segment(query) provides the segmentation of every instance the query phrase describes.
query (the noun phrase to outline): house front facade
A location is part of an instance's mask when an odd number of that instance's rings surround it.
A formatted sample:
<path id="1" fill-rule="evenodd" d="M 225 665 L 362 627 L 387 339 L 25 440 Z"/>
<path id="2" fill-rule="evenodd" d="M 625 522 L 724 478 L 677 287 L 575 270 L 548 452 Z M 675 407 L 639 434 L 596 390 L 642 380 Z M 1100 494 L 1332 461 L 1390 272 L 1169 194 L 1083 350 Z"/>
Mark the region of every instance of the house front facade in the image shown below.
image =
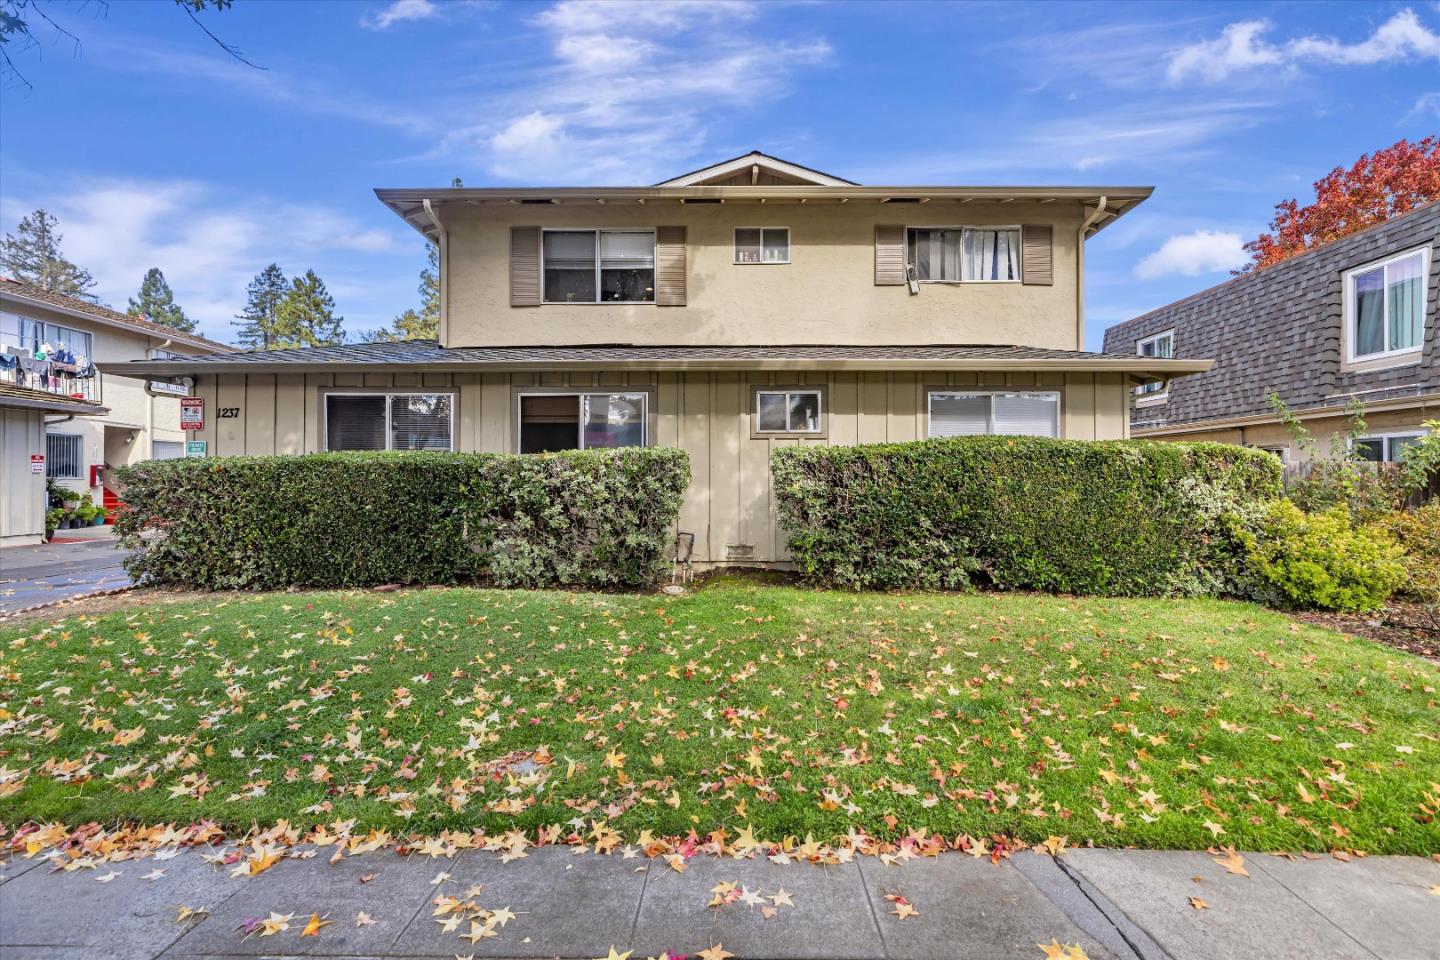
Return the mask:
<path id="1" fill-rule="evenodd" d="M 441 303 L 439 340 L 214 355 L 125 364 L 135 376 L 192 378 L 206 415 L 195 436 L 210 455 L 295 453 L 352 449 L 428 449 L 528 453 L 577 448 L 661 444 L 688 450 L 694 474 L 678 526 L 695 537 L 693 558 L 700 565 L 784 562 L 788 556 L 773 506 L 767 458 L 780 445 L 869 443 L 974 433 L 1031 434 L 1088 439 L 1124 438 L 1129 391 L 1139 383 L 1207 369 L 1208 361 L 1088 353 L 1083 350 L 1084 241 L 1150 195 L 1144 187 L 866 187 L 756 152 L 648 187 L 379 189 L 379 199 L 440 248 Z"/>
<path id="2" fill-rule="evenodd" d="M 1316 454 L 1328 457 L 1333 439 L 1342 446 L 1350 441 L 1351 421 L 1347 411 L 1358 400 L 1364 407 L 1365 433 L 1354 440 L 1357 454 L 1374 461 L 1393 461 L 1424 432 L 1424 420 L 1440 419 L 1440 203 L 1434 203 L 1265 269 L 1245 275 L 1106 330 L 1104 351 L 1148 356 L 1216 358 L 1212 370 L 1169 383 L 1141 384 L 1130 399 L 1132 435 L 1147 438 L 1238 443 L 1268 449 L 1290 463 L 1306 457 L 1267 399 L 1276 394 L 1315 439 Z"/>
<path id="3" fill-rule="evenodd" d="M 88 403 L 87 416 L 58 413 L 47 418 L 41 440 L 45 476 L 101 504 L 106 499 L 110 469 L 141 460 L 183 456 L 186 437 L 179 424 L 179 401 L 175 395 L 157 395 L 147 390 L 146 379 L 99 366 L 180 354 L 199 354 L 230 350 L 229 346 L 86 302 L 0 276 L 0 384 Z"/>

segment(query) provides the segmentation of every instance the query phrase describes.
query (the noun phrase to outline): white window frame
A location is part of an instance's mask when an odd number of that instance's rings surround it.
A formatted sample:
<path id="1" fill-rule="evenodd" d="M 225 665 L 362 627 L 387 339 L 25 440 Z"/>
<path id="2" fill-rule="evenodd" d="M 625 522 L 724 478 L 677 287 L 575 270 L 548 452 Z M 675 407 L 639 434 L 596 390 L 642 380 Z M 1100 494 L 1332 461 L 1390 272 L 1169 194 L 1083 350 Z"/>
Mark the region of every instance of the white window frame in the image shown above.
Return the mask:
<path id="1" fill-rule="evenodd" d="M 819 386 L 802 386 L 788 387 L 757 387 L 753 388 L 752 409 L 752 438 L 761 438 L 806 437 L 817 438 L 826 436 L 826 419 L 825 390 Z M 790 397 L 803 394 L 812 394 L 816 397 L 817 415 L 817 427 L 813 430 L 794 430 L 789 428 Z M 780 396 L 784 397 L 786 412 L 786 429 L 778 430 L 761 429 L 760 412 L 760 398 L 764 395 Z"/>
<path id="2" fill-rule="evenodd" d="M 85 480 L 85 442 L 82 434 L 64 433 L 47 431 L 46 436 L 47 445 L 46 454 L 46 475 L 48 479 L 67 480 Z M 63 438 L 74 441 L 76 448 L 76 454 L 74 458 L 76 469 L 76 473 L 64 475 L 52 472 L 59 459 L 52 457 L 49 448 L 49 441 L 50 437 Z"/>
<path id="3" fill-rule="evenodd" d="M 584 446 L 584 428 L 587 417 L 586 398 L 599 396 L 607 398 L 611 396 L 641 397 L 642 415 L 641 447 L 651 447 L 650 417 L 651 413 L 651 395 L 649 390 L 618 387 L 614 389 L 599 389 L 520 390 L 515 393 L 514 406 L 515 422 L 514 451 L 520 451 L 523 425 L 522 416 L 522 405 L 524 397 L 538 397 L 573 396 L 578 398 L 579 405 L 577 431 L 577 450 L 589 449 Z"/>
<path id="4" fill-rule="evenodd" d="M 1343 302 L 1342 311 L 1346 357 L 1349 363 L 1367 363 L 1371 361 L 1413 357 L 1418 361 L 1423 351 L 1426 335 L 1425 315 L 1428 311 L 1430 278 L 1430 246 L 1422 246 L 1348 269 L 1342 275 Z M 1356 299 L 1355 282 L 1359 274 L 1367 273 L 1413 256 L 1417 253 L 1421 254 L 1422 302 L 1422 324 L 1419 342 L 1413 347 L 1362 354 L 1356 353 Z M 1382 343 L 1389 344 L 1390 313 L 1388 308 L 1389 288 L 1388 272 L 1382 283 L 1383 298 L 1382 309 Z"/>
<path id="5" fill-rule="evenodd" d="M 1136 396 L 1147 402 L 1158 402 L 1168 399 L 1168 382 L 1162 381 L 1139 385 L 1135 389 Z M 1143 352 L 1143 347 L 1169 337 L 1171 346 L 1171 355 L 1170 359 L 1174 359 L 1175 345 L 1175 329 L 1171 328 L 1143 338 L 1138 339 L 1135 343 L 1136 355 L 1142 357 L 1147 357 Z M 1166 359 L 1155 357 L 1151 359 Z"/>
<path id="6" fill-rule="evenodd" d="M 1015 231 L 1016 241 L 1018 275 L 1015 279 L 943 280 L 920 280 L 916 271 L 915 281 L 919 283 L 952 284 L 1019 284 L 1023 282 L 1024 262 L 1022 242 L 1022 226 L 1017 224 L 986 225 L 982 224 L 963 224 L 959 225 L 906 225 L 903 237 L 907 273 L 916 266 L 909 258 L 910 247 L 909 238 L 911 230 L 939 230 L 956 231 L 974 230 L 997 231 Z"/>
<path id="7" fill-rule="evenodd" d="M 1419 430 L 1402 430 L 1390 432 L 1368 434 L 1353 438 L 1350 442 L 1350 449 L 1353 450 L 1356 443 L 1381 441 L 1382 447 L 1382 462 L 1391 463 L 1399 461 L 1392 454 L 1394 442 L 1398 440 L 1417 439 L 1424 436 L 1424 432 Z"/>
<path id="8" fill-rule="evenodd" d="M 330 451 L 328 440 L 328 399 L 332 396 L 351 398 L 386 397 L 385 419 L 386 452 L 394 451 L 391 412 L 394 397 L 427 396 L 444 396 L 450 398 L 449 451 L 454 452 L 456 448 L 456 423 L 458 400 L 458 393 L 452 389 L 400 388 L 393 389 L 326 389 L 322 394 L 321 408 L 322 414 L 322 452 L 345 452 L 341 451 Z M 395 452 L 426 452 L 422 450 L 407 450 Z"/>
<path id="9" fill-rule="evenodd" d="M 926 439 L 937 439 L 933 433 L 933 400 L 936 395 L 965 398 L 989 397 L 990 401 L 990 411 L 987 422 L 987 433 L 973 436 L 1011 436 L 1011 434 L 999 434 L 995 433 L 994 397 L 1010 395 L 1022 397 L 1054 399 L 1056 403 L 1056 428 L 1055 439 L 1063 439 L 1064 427 L 1064 403 L 1061 391 L 1017 388 L 975 388 L 934 386 L 926 388 Z"/>
<path id="10" fill-rule="evenodd" d="M 738 265 L 750 266 L 765 265 L 783 265 L 792 263 L 792 242 L 791 231 L 788 226 L 756 226 L 740 225 L 735 227 L 732 236 L 732 246 L 733 264 Z M 738 258 L 738 233 L 742 230 L 756 230 L 761 232 L 760 245 L 760 259 L 755 261 L 743 261 Z M 765 234 L 772 231 L 784 231 L 786 238 L 786 257 L 782 260 L 764 260 L 765 240 Z"/>
<path id="11" fill-rule="evenodd" d="M 604 306 L 627 305 L 654 305 L 657 301 L 656 296 L 648 300 L 606 301 L 601 299 L 601 268 L 600 237 L 601 233 L 621 233 L 648 234 L 651 240 L 652 260 L 652 273 L 658 281 L 657 229 L 640 227 L 632 228 L 613 227 L 607 228 L 583 227 L 546 227 L 541 229 L 540 258 L 540 282 L 541 302 L 545 305 L 600 305 Z M 595 301 L 545 300 L 545 278 L 546 274 L 544 233 L 595 233 Z M 652 292 L 657 284 L 652 280 Z"/>

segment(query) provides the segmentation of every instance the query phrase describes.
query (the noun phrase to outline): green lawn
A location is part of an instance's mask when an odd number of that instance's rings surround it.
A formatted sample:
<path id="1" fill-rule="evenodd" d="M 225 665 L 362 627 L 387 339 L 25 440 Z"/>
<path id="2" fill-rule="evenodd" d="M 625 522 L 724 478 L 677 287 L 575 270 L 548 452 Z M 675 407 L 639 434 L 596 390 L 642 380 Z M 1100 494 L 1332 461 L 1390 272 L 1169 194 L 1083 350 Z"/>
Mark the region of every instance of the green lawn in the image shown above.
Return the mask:
<path id="1" fill-rule="evenodd" d="M 628 838 L 751 828 L 756 838 L 837 840 L 854 826 L 884 839 L 916 830 L 1138 846 L 1434 852 L 1440 849 L 1440 669 L 1425 661 L 1243 604 L 1207 601 L 1073 599 L 1028 595 L 898 595 L 825 593 L 722 578 L 685 597 L 473 590 L 225 595 L 0 630 L 0 820 L 191 822 L 205 817 L 237 829 L 285 818 L 297 826 L 338 820 L 419 833 L 481 827 L 491 832 L 606 819 Z"/>

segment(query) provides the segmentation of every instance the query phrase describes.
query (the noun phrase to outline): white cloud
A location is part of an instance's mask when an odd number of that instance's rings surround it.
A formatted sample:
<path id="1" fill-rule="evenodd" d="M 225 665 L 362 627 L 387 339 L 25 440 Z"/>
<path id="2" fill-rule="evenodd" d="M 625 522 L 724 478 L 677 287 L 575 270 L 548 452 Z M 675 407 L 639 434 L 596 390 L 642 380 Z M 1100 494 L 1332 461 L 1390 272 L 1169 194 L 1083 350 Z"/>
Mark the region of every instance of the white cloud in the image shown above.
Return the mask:
<path id="1" fill-rule="evenodd" d="M 149 267 L 161 267 L 179 303 L 207 335 L 226 341 L 233 335 L 231 320 L 244 304 L 246 283 L 272 260 L 293 274 L 315 266 L 336 296 L 342 316 L 348 314 L 341 293 L 355 293 L 367 278 L 366 254 L 386 254 L 385 264 L 404 247 L 392 231 L 368 228 L 341 214 L 317 206 L 273 201 L 249 194 L 235 195 L 197 181 L 91 180 L 53 190 L 53 197 L 6 197 L 2 214 L 7 230 L 28 210 L 43 205 L 58 217 L 66 257 L 93 272 L 99 297 L 122 311 Z"/>
<path id="2" fill-rule="evenodd" d="M 1198 230 L 1191 233 L 1172 236 L 1157 250 L 1140 260 L 1133 272 L 1139 279 L 1153 279 L 1169 276 L 1193 276 L 1237 269 L 1250 259 L 1243 248 L 1243 241 L 1238 233 Z"/>
<path id="3" fill-rule="evenodd" d="M 382 31 L 399 22 L 422 20 L 438 15 L 439 9 L 431 0 L 394 0 L 390 4 L 380 11 L 367 14 L 360 21 L 362 26 L 372 30 Z"/>
<path id="4" fill-rule="evenodd" d="M 1406 119 L 1428 115 L 1440 118 L 1440 91 L 1426 92 L 1418 97 L 1412 108 L 1407 115 Z"/>
<path id="5" fill-rule="evenodd" d="M 1209 84 L 1223 80 L 1232 74 L 1265 67 L 1294 68 L 1306 62 L 1351 66 L 1400 63 L 1416 60 L 1440 60 L 1440 35 L 1428 28 L 1410 8 L 1397 13 L 1361 42 L 1347 43 L 1332 37 L 1304 37 L 1277 44 L 1266 41 L 1262 35 L 1270 32 L 1273 24 L 1264 20 L 1244 20 L 1227 25 L 1219 38 L 1195 42 L 1171 53 L 1166 76 L 1174 84 L 1193 78 Z"/>
<path id="6" fill-rule="evenodd" d="M 761 6 L 740 0 L 701 3 L 660 0 L 656 2 L 563 0 L 534 17 L 550 49 L 550 61 L 519 78 L 518 87 L 489 97 L 473 114 L 484 119 L 452 129 L 442 140 L 438 155 L 475 157 L 495 178 L 533 182 L 645 183 L 685 168 L 708 140 L 713 123 L 758 102 L 771 102 L 787 93 L 795 72 L 827 61 L 832 51 L 822 37 L 774 38 L 760 28 Z"/>

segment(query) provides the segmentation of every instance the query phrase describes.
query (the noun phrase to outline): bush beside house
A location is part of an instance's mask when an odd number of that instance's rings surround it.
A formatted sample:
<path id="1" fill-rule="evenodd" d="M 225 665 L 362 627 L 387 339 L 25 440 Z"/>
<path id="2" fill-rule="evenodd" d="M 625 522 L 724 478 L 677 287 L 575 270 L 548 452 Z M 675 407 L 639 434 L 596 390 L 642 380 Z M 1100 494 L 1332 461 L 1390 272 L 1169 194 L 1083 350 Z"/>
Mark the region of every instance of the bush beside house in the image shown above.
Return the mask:
<path id="1" fill-rule="evenodd" d="M 1244 576 L 1233 560 L 1242 554 L 1244 521 L 1281 494 L 1280 464 L 1270 454 L 1229 445 L 1074 441 L 1013 437 L 968 437 L 874 446 L 782 448 L 772 455 L 772 471 L 782 521 L 791 532 L 791 548 L 800 571 L 811 580 L 853 588 L 960 587 L 979 580 L 996 586 L 1103 595 L 1213 594 L 1235 592 Z"/>
<path id="2" fill-rule="evenodd" d="M 689 470 L 687 454 L 669 447 L 577 452 L 539 456 L 445 453 L 329 453 L 313 455 L 153 461 L 122 468 L 118 475 L 127 507 L 115 524 L 122 546 L 135 549 L 126 566 L 137 581 L 214 589 L 365 586 L 390 583 L 449 583 L 482 578 L 504 585 L 634 586 L 652 582 L 663 572 Z"/>

